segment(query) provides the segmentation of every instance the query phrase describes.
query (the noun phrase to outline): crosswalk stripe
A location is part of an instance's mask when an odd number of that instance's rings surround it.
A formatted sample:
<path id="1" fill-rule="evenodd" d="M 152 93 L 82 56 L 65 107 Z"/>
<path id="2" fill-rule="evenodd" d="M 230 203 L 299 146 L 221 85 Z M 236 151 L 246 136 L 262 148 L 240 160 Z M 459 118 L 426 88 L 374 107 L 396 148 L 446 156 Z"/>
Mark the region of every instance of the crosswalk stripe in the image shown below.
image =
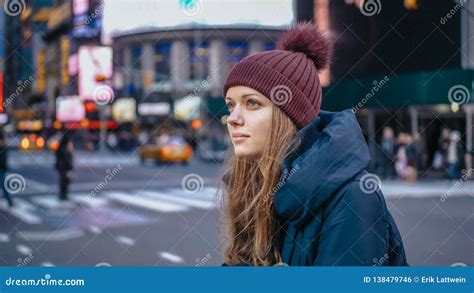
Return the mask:
<path id="1" fill-rule="evenodd" d="M 50 231 L 19 231 L 17 234 L 18 237 L 28 241 L 63 241 L 81 237 L 85 234 L 82 230 L 75 228 L 66 228 L 66 229 Z"/>
<path id="2" fill-rule="evenodd" d="M 154 200 L 149 198 L 129 195 L 125 193 L 121 192 L 106 192 L 105 195 L 109 198 L 121 202 L 125 204 L 131 205 L 150 210 L 162 212 L 177 212 L 186 211 L 188 207 L 181 205 L 174 204 L 167 202 Z"/>
<path id="3" fill-rule="evenodd" d="M 137 191 L 137 193 L 142 194 L 148 197 L 166 201 L 178 204 L 182 204 L 188 206 L 197 208 L 202 209 L 210 209 L 214 207 L 215 206 L 213 202 L 199 200 L 195 199 L 187 198 L 180 197 L 175 195 L 166 193 L 151 191 Z"/>
<path id="4" fill-rule="evenodd" d="M 166 190 L 173 194 L 173 195 L 176 194 L 182 197 L 186 197 L 196 199 L 202 199 L 211 201 L 215 201 L 219 199 L 220 198 L 220 194 L 218 193 L 218 189 L 214 187 L 204 187 L 201 191 L 191 192 L 186 191 L 181 188 L 170 188 Z"/>
<path id="5" fill-rule="evenodd" d="M 28 255 L 32 253 L 31 247 L 30 249 L 28 246 L 21 244 L 17 245 L 16 248 L 17 252 L 21 253 L 19 254 Z"/>
<path id="6" fill-rule="evenodd" d="M 173 263 L 184 263 L 184 262 L 183 258 L 175 254 L 168 252 L 159 252 L 158 255 L 162 258 L 167 260 Z"/>
<path id="7" fill-rule="evenodd" d="M 68 201 L 62 201 L 55 197 L 48 195 L 39 195 L 31 198 L 31 201 L 41 206 L 52 209 L 57 208 L 71 208 L 75 207 L 75 203 Z"/>
<path id="8" fill-rule="evenodd" d="M 108 202 L 107 198 L 99 197 L 92 197 L 87 194 L 74 194 L 70 196 L 70 199 L 80 204 L 88 206 L 93 208 L 101 206 L 106 205 Z"/>
<path id="9" fill-rule="evenodd" d="M 20 198 L 15 198 L 15 206 L 11 208 L 4 208 L 4 210 L 13 216 L 17 218 L 23 222 L 31 225 L 40 224 L 42 223 L 42 219 L 36 215 L 33 211 L 36 208 L 32 204 Z"/>
<path id="10" fill-rule="evenodd" d="M 103 231 L 102 230 L 100 227 L 92 225 L 93 226 L 89 226 L 88 229 L 91 233 L 95 234 L 99 234 Z"/>
<path id="11" fill-rule="evenodd" d="M 0 242 L 4 242 L 5 243 L 10 241 L 10 239 L 9 235 L 4 233 L 0 233 Z"/>
<path id="12" fill-rule="evenodd" d="M 116 238 L 116 240 L 126 246 L 133 246 L 135 244 L 135 240 L 129 237 L 121 235 Z"/>

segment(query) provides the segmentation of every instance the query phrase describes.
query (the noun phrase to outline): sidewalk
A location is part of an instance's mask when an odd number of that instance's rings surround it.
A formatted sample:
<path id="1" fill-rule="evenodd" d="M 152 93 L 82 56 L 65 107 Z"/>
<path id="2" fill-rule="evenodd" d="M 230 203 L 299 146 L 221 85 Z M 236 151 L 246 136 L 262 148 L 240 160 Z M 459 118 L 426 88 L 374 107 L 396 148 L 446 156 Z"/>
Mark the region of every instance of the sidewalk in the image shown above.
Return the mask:
<path id="1" fill-rule="evenodd" d="M 412 184 L 397 180 L 386 180 L 382 181 L 381 188 L 386 198 L 390 198 L 411 197 L 415 198 L 432 197 L 439 197 L 441 201 L 447 200 L 451 197 L 456 197 L 465 196 L 474 197 L 474 181 L 471 180 L 463 181 L 459 179 L 453 181 L 443 180 L 423 181 Z"/>
<path id="2" fill-rule="evenodd" d="M 94 152 L 76 151 L 74 153 L 74 159 L 77 167 L 86 166 L 117 166 L 118 164 L 125 165 L 138 165 L 139 161 L 138 152 L 117 153 L 113 153 L 109 151 L 102 153 L 98 151 Z M 9 156 L 9 163 L 11 167 L 18 168 L 22 166 L 37 165 L 44 167 L 50 167 L 54 165 L 55 157 L 55 153 L 47 151 L 31 152 L 10 151 Z"/>

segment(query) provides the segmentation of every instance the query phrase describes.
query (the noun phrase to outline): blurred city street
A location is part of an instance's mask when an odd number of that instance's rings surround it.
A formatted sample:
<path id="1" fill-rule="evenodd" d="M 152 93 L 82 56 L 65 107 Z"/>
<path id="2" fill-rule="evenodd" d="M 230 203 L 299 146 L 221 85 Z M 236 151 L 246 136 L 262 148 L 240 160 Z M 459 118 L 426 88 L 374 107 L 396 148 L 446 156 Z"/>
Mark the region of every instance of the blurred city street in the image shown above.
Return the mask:
<path id="1" fill-rule="evenodd" d="M 216 208 L 220 203 L 217 188 L 222 165 L 194 160 L 187 166 L 171 164 L 163 166 L 148 162 L 142 165 L 133 153 L 100 154 L 77 153 L 78 164 L 75 182 L 71 185 L 70 201 L 63 203 L 58 201 L 56 175 L 52 167 L 51 154 L 45 153 L 34 154 L 14 152 L 11 156 L 12 173 L 21 173 L 26 181 L 24 191 L 13 196 L 17 206 L 9 210 L 1 201 L 0 216 L 3 224 L 0 228 L 1 264 L 6 265 L 200 265 L 220 265 L 222 261 L 219 242 L 219 214 Z M 446 181 L 434 181 L 411 184 L 385 180 L 382 185 L 389 209 L 396 220 L 405 244 L 408 260 L 411 265 L 433 265 L 474 264 L 471 245 L 474 238 L 473 196 L 474 182 L 467 182 L 452 193 L 448 191 L 455 183 Z M 97 187 L 105 176 L 120 164 L 124 167 L 95 195 L 91 196 L 91 191 Z"/>
<path id="2" fill-rule="evenodd" d="M 474 1 L 369 0 L 226 0 L 0 0 L 0 189 L 0 266 L 220 266 L 223 262 L 224 231 L 222 177 L 232 165 L 236 142 L 251 142 L 255 149 L 283 148 L 266 154 L 283 153 L 296 136 L 307 130 L 316 143 L 325 141 L 323 113 L 344 111 L 352 124 L 343 129 L 358 136 L 361 148 L 351 154 L 367 152 L 363 166 L 340 186 L 367 169 L 373 194 L 380 187 L 401 234 L 410 266 L 474 266 Z M 252 162 L 236 174 L 253 178 L 235 190 L 252 209 L 240 208 L 238 217 L 251 221 L 242 230 L 254 236 L 257 223 L 268 229 L 271 221 L 256 221 L 258 215 L 274 217 L 267 196 L 248 200 L 248 186 L 261 196 L 269 184 L 278 171 L 271 155 L 268 169 Z M 232 97 L 223 92 L 227 77 L 237 65 L 247 62 L 267 69 L 244 74 L 263 79 L 250 90 L 263 101 L 246 100 L 242 111 L 256 116 L 255 120 L 233 119 L 241 124 L 241 132 L 231 131 Z M 279 40 L 295 23 L 307 22 L 312 32 L 302 32 L 284 47 Z M 261 116 L 266 88 L 272 115 Z M 349 166 L 331 146 L 328 151 L 343 168 Z M 273 234 L 263 230 L 269 247 L 275 248 Z M 244 247 L 248 242 L 245 233 L 235 231 L 240 242 Z M 283 144 L 264 141 L 263 136 L 285 139 Z M 231 87 L 245 86 L 244 78 L 234 78 Z M 274 57 L 252 59 L 255 54 L 268 54 Z M 347 136 L 343 135 L 342 149 L 346 152 Z M 317 128 L 304 128 L 316 120 Z M 270 87 L 270 75 L 278 84 Z M 397 233 L 386 233 L 385 241 Z M 270 211 L 262 213 L 260 203 Z M 337 126 L 331 134 L 339 135 Z"/>

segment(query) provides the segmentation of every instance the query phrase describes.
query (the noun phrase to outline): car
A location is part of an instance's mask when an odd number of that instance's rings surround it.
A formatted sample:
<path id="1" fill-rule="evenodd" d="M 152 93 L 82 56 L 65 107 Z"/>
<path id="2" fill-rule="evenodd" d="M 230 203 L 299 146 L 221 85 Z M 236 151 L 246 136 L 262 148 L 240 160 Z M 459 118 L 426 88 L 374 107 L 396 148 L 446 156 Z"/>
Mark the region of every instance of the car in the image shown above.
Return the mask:
<path id="1" fill-rule="evenodd" d="M 171 162 L 180 162 L 187 165 L 193 156 L 193 152 L 192 148 L 182 137 L 176 136 L 164 136 L 158 138 L 157 142 L 150 142 L 140 147 L 139 152 L 140 160 L 142 163 L 149 159 L 153 159 L 156 163 Z"/>
<path id="2" fill-rule="evenodd" d="M 41 136 L 36 134 L 26 134 L 28 135 L 23 135 L 20 140 L 19 146 L 19 150 L 22 151 L 39 151 L 44 149 L 45 145 L 45 141 L 44 137 Z"/>

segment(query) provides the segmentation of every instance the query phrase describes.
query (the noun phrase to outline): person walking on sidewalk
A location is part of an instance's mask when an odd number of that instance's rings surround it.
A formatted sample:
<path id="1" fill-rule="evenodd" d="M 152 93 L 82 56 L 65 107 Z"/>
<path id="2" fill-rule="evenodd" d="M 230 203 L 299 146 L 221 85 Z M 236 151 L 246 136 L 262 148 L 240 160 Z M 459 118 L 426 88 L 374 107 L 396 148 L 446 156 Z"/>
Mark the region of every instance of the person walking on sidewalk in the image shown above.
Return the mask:
<path id="1" fill-rule="evenodd" d="M 447 151 L 448 175 L 448 180 L 454 180 L 459 179 L 459 175 L 464 156 L 464 152 L 462 146 L 460 142 L 461 138 L 459 131 L 454 130 L 450 132 L 449 137 L 450 142 Z"/>
<path id="2" fill-rule="evenodd" d="M 68 196 L 68 189 L 70 182 L 72 178 L 73 164 L 73 143 L 68 135 L 63 135 L 60 141 L 59 146 L 56 152 L 56 161 L 55 166 L 59 176 L 59 200 L 67 200 Z"/>
<path id="3" fill-rule="evenodd" d="M 2 189 L 4 198 L 7 200 L 9 207 L 13 207 L 14 205 L 12 198 L 6 187 L 5 177 L 8 170 L 8 155 L 7 153 L 8 147 L 6 142 L 5 133 L 3 128 L 4 127 L 0 128 L 0 182 L 2 185 Z"/>
<path id="4" fill-rule="evenodd" d="M 394 161 L 396 156 L 396 142 L 393 129 L 390 127 L 383 127 L 383 134 L 380 145 L 380 149 L 382 150 L 381 157 L 381 168 L 380 172 L 383 179 L 394 179 L 395 177 Z"/>
<path id="5" fill-rule="evenodd" d="M 352 110 L 340 112 L 321 111 L 322 89 L 318 74 L 329 64 L 332 47 L 330 40 L 311 23 L 298 23 L 280 38 L 277 50 L 261 52 L 247 57 L 234 66 L 225 80 L 223 92 L 229 112 L 227 127 L 232 140 L 233 151 L 228 163 L 228 168 L 222 178 L 224 185 L 224 222 L 227 226 L 225 230 L 224 265 L 244 265 L 269 266 L 273 265 L 312 266 L 349 265 L 353 266 L 394 265 L 407 265 L 403 243 L 395 222 L 388 210 L 376 176 L 365 171 L 371 158 L 361 129 Z"/>

